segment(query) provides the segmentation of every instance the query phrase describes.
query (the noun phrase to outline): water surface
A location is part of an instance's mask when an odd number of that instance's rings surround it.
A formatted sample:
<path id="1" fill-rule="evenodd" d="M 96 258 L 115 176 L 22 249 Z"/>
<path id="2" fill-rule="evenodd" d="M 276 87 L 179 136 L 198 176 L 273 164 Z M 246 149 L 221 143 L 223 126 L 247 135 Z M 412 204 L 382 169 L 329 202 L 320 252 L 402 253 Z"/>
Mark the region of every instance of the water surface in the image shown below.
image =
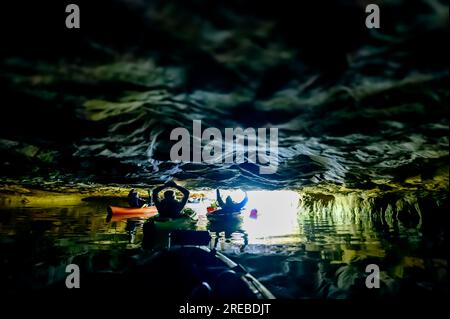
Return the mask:
<path id="1" fill-rule="evenodd" d="M 379 220 L 373 216 L 364 214 L 305 212 L 298 207 L 298 193 L 291 191 L 249 191 L 249 202 L 242 218 L 226 222 L 210 222 L 205 215 L 209 201 L 187 205 L 198 212 L 198 220 L 182 226 L 189 229 L 209 230 L 217 242 L 217 249 L 243 265 L 265 284 L 278 298 L 343 298 L 371 296 L 384 296 L 431 295 L 448 292 L 445 287 L 447 276 L 447 261 L 443 255 L 442 242 L 422 231 L 420 225 L 406 225 L 396 220 Z M 0 244 L 2 248 L 2 285 L 9 292 L 40 288 L 65 277 L 65 265 L 74 262 L 92 271 L 119 271 L 126 266 L 129 257 L 141 253 L 143 236 L 142 224 L 146 220 L 139 218 L 109 220 L 106 215 L 107 202 L 87 202 L 82 205 L 45 208 L 33 207 L 0 209 Z M 375 291 L 365 288 L 365 267 L 369 264 L 377 264 L 381 269 L 381 288 Z M 156 247 L 167 246 L 166 231 L 160 231 Z M 243 194 L 229 193 L 238 201 Z M 252 209 L 258 210 L 256 216 L 249 216 Z"/>

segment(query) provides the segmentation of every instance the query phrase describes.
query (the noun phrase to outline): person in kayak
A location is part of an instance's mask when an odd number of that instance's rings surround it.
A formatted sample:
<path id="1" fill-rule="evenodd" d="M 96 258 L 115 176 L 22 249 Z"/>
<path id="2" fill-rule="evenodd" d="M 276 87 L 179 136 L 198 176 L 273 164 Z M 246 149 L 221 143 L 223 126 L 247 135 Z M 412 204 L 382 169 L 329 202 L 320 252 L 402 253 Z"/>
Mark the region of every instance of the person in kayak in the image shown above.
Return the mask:
<path id="1" fill-rule="evenodd" d="M 128 195 L 128 202 L 130 207 L 136 208 L 140 208 L 148 206 L 148 204 L 144 199 L 140 197 L 138 193 L 135 189 L 131 189 Z"/>
<path id="2" fill-rule="evenodd" d="M 181 212 L 188 200 L 190 192 L 186 189 L 178 185 L 174 181 L 169 181 L 163 185 L 155 188 L 153 191 L 153 201 L 157 209 L 160 216 L 174 218 L 182 216 Z M 164 199 L 160 200 L 158 195 L 164 188 L 174 188 L 180 191 L 184 195 L 181 201 L 176 200 L 174 195 L 174 191 L 168 190 L 164 192 Z"/>
<path id="3" fill-rule="evenodd" d="M 217 199 L 218 203 L 221 208 L 220 210 L 216 211 L 216 213 L 226 214 L 230 214 L 234 213 L 239 212 L 244 208 L 248 201 L 248 197 L 246 191 L 245 194 L 245 198 L 239 203 L 235 203 L 230 196 L 227 196 L 225 202 L 222 200 L 219 189 L 216 190 Z"/>

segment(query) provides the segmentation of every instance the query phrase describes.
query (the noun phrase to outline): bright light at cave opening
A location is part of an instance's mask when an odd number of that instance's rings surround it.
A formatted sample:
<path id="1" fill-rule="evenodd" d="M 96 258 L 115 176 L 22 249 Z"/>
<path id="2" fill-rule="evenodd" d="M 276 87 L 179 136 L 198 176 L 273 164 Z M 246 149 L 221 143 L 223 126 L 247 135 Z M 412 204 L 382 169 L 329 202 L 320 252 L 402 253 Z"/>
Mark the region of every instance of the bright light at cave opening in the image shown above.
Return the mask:
<path id="1" fill-rule="evenodd" d="M 242 213 L 242 223 L 240 228 L 247 233 L 249 242 L 256 243 L 263 243 L 267 244 L 268 240 L 274 244 L 282 243 L 285 238 L 294 236 L 298 234 L 298 213 L 299 195 L 296 191 L 284 190 L 271 191 L 265 190 L 247 191 L 248 198 L 248 202 Z M 200 214 L 204 216 L 206 212 L 206 207 L 216 200 L 216 191 L 201 192 L 205 195 L 205 201 L 201 206 L 197 205 L 188 205 Z M 241 190 L 221 190 L 221 196 L 223 200 L 229 195 L 236 202 L 241 202 L 246 194 Z M 256 210 L 256 214 L 251 214 L 252 210 Z M 291 237 L 288 241 L 292 241 Z"/>
<path id="2" fill-rule="evenodd" d="M 250 241 L 254 242 L 258 239 L 262 239 L 266 242 L 267 237 L 283 237 L 291 235 L 298 234 L 298 222 L 297 215 L 298 211 L 299 195 L 297 192 L 285 190 L 279 191 L 252 191 L 248 192 L 249 201 L 246 207 L 243 223 L 243 228 L 247 233 Z M 251 218 L 250 213 L 252 209 L 257 209 L 257 218 Z"/>

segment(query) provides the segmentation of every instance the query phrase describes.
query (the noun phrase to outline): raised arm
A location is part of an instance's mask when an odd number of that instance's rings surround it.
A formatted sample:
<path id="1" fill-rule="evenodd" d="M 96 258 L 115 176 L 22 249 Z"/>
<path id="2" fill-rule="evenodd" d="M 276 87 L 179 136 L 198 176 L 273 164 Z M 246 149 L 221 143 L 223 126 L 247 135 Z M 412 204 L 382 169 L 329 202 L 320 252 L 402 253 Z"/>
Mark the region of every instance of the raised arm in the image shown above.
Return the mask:
<path id="1" fill-rule="evenodd" d="M 187 202 L 189 197 L 190 191 L 185 188 L 181 186 L 177 185 L 173 186 L 183 194 L 183 197 L 181 201 L 181 204 L 184 206 Z"/>
<path id="2" fill-rule="evenodd" d="M 219 204 L 220 208 L 221 207 L 225 206 L 225 204 L 222 199 L 220 195 L 220 193 L 219 189 L 216 189 L 216 194 L 217 200 Z"/>
<path id="3" fill-rule="evenodd" d="M 153 201 L 155 205 L 160 203 L 160 201 L 158 195 L 160 191 L 166 187 L 165 185 L 160 185 L 162 186 L 159 186 L 153 189 L 152 195 Z"/>
<path id="4" fill-rule="evenodd" d="M 248 197 L 246 192 L 245 194 L 245 198 L 239 203 L 235 204 L 235 209 L 238 210 L 242 209 L 247 204 L 248 200 Z"/>

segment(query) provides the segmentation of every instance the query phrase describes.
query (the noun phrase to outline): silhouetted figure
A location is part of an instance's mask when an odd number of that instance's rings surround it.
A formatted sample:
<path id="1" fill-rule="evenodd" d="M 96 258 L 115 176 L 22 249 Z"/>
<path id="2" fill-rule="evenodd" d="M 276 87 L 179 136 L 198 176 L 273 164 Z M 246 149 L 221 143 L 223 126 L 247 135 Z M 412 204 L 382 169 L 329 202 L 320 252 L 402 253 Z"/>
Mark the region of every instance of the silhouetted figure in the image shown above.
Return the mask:
<path id="1" fill-rule="evenodd" d="M 229 214 L 233 213 L 240 212 L 242 208 L 244 208 L 248 201 L 248 197 L 246 192 L 245 194 L 245 198 L 239 203 L 234 203 L 230 196 L 227 196 L 225 202 L 221 198 L 219 189 L 216 190 L 217 200 L 221 208 L 220 210 L 215 212 L 216 213 L 225 214 Z"/>
<path id="2" fill-rule="evenodd" d="M 146 206 L 147 206 L 147 202 L 139 196 L 139 195 L 135 189 L 131 189 L 128 195 L 128 202 L 130 206 L 131 207 L 136 208 L 140 208 Z"/>
<path id="3" fill-rule="evenodd" d="M 155 188 L 153 191 L 153 200 L 160 216 L 163 217 L 168 217 L 175 218 L 181 216 L 181 212 L 188 200 L 189 196 L 189 191 L 183 187 L 179 186 L 173 181 L 169 181 L 163 185 Z M 159 199 L 158 195 L 160 191 L 169 187 L 175 188 L 180 191 L 184 195 L 181 201 L 176 200 L 173 190 L 168 190 L 164 192 L 164 199 L 162 200 Z"/>

